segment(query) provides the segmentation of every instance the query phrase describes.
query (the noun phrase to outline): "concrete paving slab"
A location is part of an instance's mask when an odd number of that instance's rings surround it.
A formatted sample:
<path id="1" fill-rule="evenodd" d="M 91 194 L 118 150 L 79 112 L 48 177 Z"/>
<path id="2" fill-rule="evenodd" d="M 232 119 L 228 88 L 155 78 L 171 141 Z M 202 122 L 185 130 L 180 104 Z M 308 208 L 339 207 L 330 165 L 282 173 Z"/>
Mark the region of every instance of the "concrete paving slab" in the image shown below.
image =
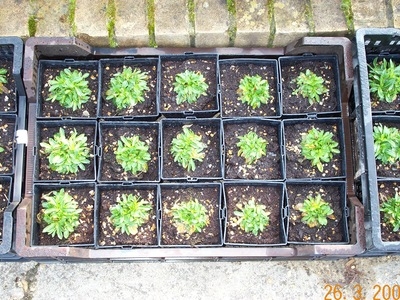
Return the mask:
<path id="1" fill-rule="evenodd" d="M 188 10 L 186 4 L 186 0 L 155 0 L 155 37 L 157 45 L 161 47 L 163 46 L 170 47 L 188 47 L 190 44 L 189 29 Z"/>
<path id="2" fill-rule="evenodd" d="M 340 7 L 342 0 L 331 0 L 329 1 L 311 0 L 312 5 L 315 27 L 315 35 L 321 34 L 327 36 L 342 36 L 347 34 L 348 29 L 346 23 L 345 17 Z"/>
<path id="3" fill-rule="evenodd" d="M 49 1 L 42 2 L 37 1 L 32 4 L 37 6 L 37 12 L 36 16 L 38 21 L 37 22 L 37 28 L 35 36 L 39 37 L 44 36 L 54 37 L 63 36 L 70 36 L 72 32 L 68 22 L 68 0 L 58 1 L 60 0 L 47 0 Z"/>
<path id="4" fill-rule="evenodd" d="M 386 11 L 386 7 L 387 5 L 385 0 L 368 1 L 362 0 L 352 0 L 352 8 L 354 16 L 354 25 L 356 30 L 360 28 L 367 27 L 388 27 L 388 21 Z"/>
<path id="5" fill-rule="evenodd" d="M 246 0 L 244 1 L 236 1 L 236 7 L 237 29 L 235 42 L 235 46 L 241 47 L 262 46 L 267 46 L 270 30 L 270 22 L 268 18 L 267 0 Z"/>
<path id="6" fill-rule="evenodd" d="M 149 42 L 147 23 L 146 4 L 147 0 L 115 0 L 116 10 L 116 20 L 115 29 L 116 39 L 119 46 L 122 47 L 134 45 L 137 47 L 143 47 L 148 46 Z"/>
<path id="7" fill-rule="evenodd" d="M 391 3 L 392 3 L 393 13 L 393 24 L 395 28 L 400 28 L 400 0 L 392 0 Z"/>
<path id="8" fill-rule="evenodd" d="M 29 17 L 30 9 L 29 1 L 2 0 L 0 7 L 0 36 L 12 36 L 27 37 L 29 36 L 28 27 L 28 21 Z"/>
<path id="9" fill-rule="evenodd" d="M 225 1 L 199 0 L 195 2 L 195 47 L 220 47 L 227 46 L 229 42 L 228 32 L 229 22 L 229 15 Z"/>

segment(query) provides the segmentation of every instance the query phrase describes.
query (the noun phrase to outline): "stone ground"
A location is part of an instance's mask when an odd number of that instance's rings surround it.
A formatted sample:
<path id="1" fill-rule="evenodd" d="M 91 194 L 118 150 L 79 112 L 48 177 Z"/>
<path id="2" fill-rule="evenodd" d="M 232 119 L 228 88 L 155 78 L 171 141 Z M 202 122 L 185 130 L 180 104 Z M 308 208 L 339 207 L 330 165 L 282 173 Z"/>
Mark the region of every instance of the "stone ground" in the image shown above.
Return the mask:
<path id="1" fill-rule="evenodd" d="M 2 0 L 0 8 L 0 36 L 18 36 L 25 39 L 31 36 L 76 36 L 94 46 L 125 46 L 134 47 L 193 46 L 197 47 L 218 46 L 248 47 L 253 46 L 284 46 L 290 42 L 307 35 L 328 36 L 350 36 L 360 27 L 400 27 L 400 0 L 218 0 L 101 0 L 97 1 L 81 0 Z M 400 256 L 376 258 L 360 258 L 331 261 L 304 261 L 282 262 L 269 261 L 246 262 L 190 262 L 95 264 L 88 263 L 74 264 L 47 264 L 32 262 L 14 262 L 0 263 L 0 299 L 174 299 L 194 298 L 199 299 L 217 298 L 238 299 L 371 299 L 399 299 L 400 294 L 388 295 L 388 291 L 399 291 L 400 279 Z"/>

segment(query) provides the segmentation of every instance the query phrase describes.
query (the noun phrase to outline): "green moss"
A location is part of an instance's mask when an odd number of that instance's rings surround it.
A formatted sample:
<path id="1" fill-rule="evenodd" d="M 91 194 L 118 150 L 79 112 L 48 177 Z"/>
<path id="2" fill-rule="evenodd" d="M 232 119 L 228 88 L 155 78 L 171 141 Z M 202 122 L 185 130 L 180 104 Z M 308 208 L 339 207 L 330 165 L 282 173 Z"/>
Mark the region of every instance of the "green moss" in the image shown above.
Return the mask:
<path id="1" fill-rule="evenodd" d="M 229 15 L 229 25 L 228 30 L 229 44 L 230 46 L 234 46 L 235 42 L 237 29 L 236 12 L 236 5 L 235 0 L 227 0 L 227 8 Z"/>
<path id="2" fill-rule="evenodd" d="M 28 21 L 28 29 L 29 35 L 30 37 L 34 37 L 36 33 L 37 27 L 37 19 L 35 15 L 30 15 Z"/>
<path id="3" fill-rule="evenodd" d="M 190 41 L 191 47 L 195 47 L 195 5 L 194 0 L 188 0 L 187 4 L 188 10 L 189 19 L 190 29 Z"/>
<path id="4" fill-rule="evenodd" d="M 157 47 L 157 45 L 155 37 L 155 0 L 147 0 L 147 12 L 148 24 L 149 42 L 149 46 L 152 47 Z"/>
<path id="5" fill-rule="evenodd" d="M 311 35 L 315 35 L 315 26 L 313 12 L 311 0 L 308 0 L 305 4 L 305 14 L 309 29 L 309 34 Z"/>
<path id="6" fill-rule="evenodd" d="M 106 9 L 107 21 L 107 27 L 109 43 L 110 47 L 114 48 L 118 46 L 116 41 L 115 28 L 116 8 L 115 1 L 113 0 L 108 0 L 107 11 Z"/>
<path id="7" fill-rule="evenodd" d="M 71 31 L 72 36 L 76 36 L 77 34 L 77 28 L 75 22 L 76 1 L 77 0 L 71 0 L 69 1 L 68 12 L 68 21 Z"/>
<path id="8" fill-rule="evenodd" d="M 270 28 L 270 32 L 268 40 L 268 45 L 266 45 L 270 48 L 273 47 L 273 43 L 275 38 L 276 30 L 275 14 L 274 7 L 274 0 L 269 0 L 267 1 L 268 17 Z"/>
<path id="9" fill-rule="evenodd" d="M 352 5 L 351 0 L 343 0 L 341 1 L 341 5 L 340 7 L 345 17 L 346 23 L 348 29 L 348 33 L 351 35 L 353 35 L 355 31 L 354 24 L 354 18 L 352 9 Z"/>

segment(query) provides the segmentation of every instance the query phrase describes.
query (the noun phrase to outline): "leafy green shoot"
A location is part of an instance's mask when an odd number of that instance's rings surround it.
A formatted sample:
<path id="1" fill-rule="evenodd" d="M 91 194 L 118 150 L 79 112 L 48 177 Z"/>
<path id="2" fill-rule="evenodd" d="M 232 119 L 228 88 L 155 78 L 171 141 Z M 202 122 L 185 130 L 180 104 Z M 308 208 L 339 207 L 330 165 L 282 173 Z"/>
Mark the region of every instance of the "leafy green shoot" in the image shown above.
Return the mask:
<path id="1" fill-rule="evenodd" d="M 257 160 L 266 155 L 267 146 L 268 142 L 264 139 L 258 136 L 256 132 L 251 131 L 244 135 L 238 137 L 239 141 L 237 145 L 239 148 L 238 155 L 245 158 L 246 164 L 250 165 L 254 164 Z"/>
<path id="2" fill-rule="evenodd" d="M 144 173 L 148 171 L 148 163 L 151 159 L 151 156 L 149 152 L 149 146 L 145 142 L 141 141 L 139 136 L 136 135 L 131 137 L 126 137 L 122 136 L 118 142 L 118 147 L 115 153 L 116 157 L 117 163 L 121 165 L 125 172 L 131 172 L 134 176 L 140 173 Z"/>
<path id="3" fill-rule="evenodd" d="M 301 96 L 308 99 L 310 106 L 316 103 L 321 104 L 322 102 L 321 96 L 329 91 L 324 85 L 325 81 L 324 81 L 323 77 L 317 75 L 313 72 L 308 69 L 304 72 L 301 72 L 299 76 L 294 80 L 297 85 L 297 89 L 294 90 L 292 94 L 297 95 L 301 94 Z"/>
<path id="4" fill-rule="evenodd" d="M 266 211 L 266 206 L 261 204 L 257 204 L 253 196 L 248 202 L 243 205 L 241 202 L 236 205 L 238 209 L 234 211 L 234 215 L 238 218 L 232 223 L 235 225 L 239 225 L 241 229 L 248 233 L 252 233 L 253 235 L 257 236 L 261 233 L 268 227 L 270 220 L 269 215 L 271 213 Z"/>
<path id="5" fill-rule="evenodd" d="M 393 102 L 397 97 L 400 92 L 400 65 L 396 65 L 390 58 L 389 62 L 384 58 L 383 60 L 378 62 L 378 58 L 375 58 L 372 64 L 368 64 L 369 70 L 369 78 L 370 92 L 374 95 L 381 101 L 389 103 Z"/>
<path id="6" fill-rule="evenodd" d="M 326 226 L 328 222 L 328 218 L 334 220 L 335 220 L 334 213 L 333 209 L 331 208 L 330 204 L 323 200 L 320 194 L 316 192 L 315 196 L 309 195 L 305 201 L 296 205 L 295 209 L 302 212 L 302 222 L 306 224 L 311 228 L 316 227 Z"/>
<path id="7" fill-rule="evenodd" d="M 203 95 L 207 95 L 208 84 L 205 82 L 205 78 L 200 72 L 196 72 L 188 70 L 184 70 L 186 71 L 176 75 L 175 80 L 173 84 L 174 88 L 174 92 L 177 94 L 176 101 L 178 105 L 186 102 L 190 104 L 194 103 Z"/>
<path id="8" fill-rule="evenodd" d="M 248 105 L 254 109 L 259 108 L 262 104 L 266 104 L 271 98 L 270 93 L 268 80 L 262 79 L 262 77 L 258 75 L 253 76 L 247 75 L 240 80 L 238 92 L 239 96 L 239 100 Z"/>
<path id="9" fill-rule="evenodd" d="M 382 203 L 380 207 L 380 211 L 384 213 L 383 219 L 393 227 L 392 230 L 394 232 L 398 232 L 400 229 L 400 195 L 396 192 L 395 196 L 383 202 Z"/>
<path id="10" fill-rule="evenodd" d="M 400 130 L 394 127 L 390 127 L 382 125 L 383 124 L 379 124 L 374 126 L 374 130 L 373 134 L 374 140 L 374 146 L 375 158 L 380 161 L 384 164 L 393 164 L 400 161 Z"/>
<path id="11" fill-rule="evenodd" d="M 196 232 L 202 232 L 203 228 L 209 224 L 209 218 L 206 207 L 202 204 L 196 199 L 191 199 L 188 201 L 175 203 L 171 209 L 171 212 L 174 224 L 177 229 L 178 233 L 183 234 L 191 235 Z"/>

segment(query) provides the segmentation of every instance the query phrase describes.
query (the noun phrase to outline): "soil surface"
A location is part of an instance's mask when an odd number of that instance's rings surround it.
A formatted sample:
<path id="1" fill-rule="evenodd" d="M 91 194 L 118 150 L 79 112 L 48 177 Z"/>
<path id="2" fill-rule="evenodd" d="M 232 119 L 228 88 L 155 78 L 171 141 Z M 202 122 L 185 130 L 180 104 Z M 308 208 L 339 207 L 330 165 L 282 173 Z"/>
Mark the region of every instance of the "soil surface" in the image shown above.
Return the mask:
<path id="1" fill-rule="evenodd" d="M 150 65 L 146 65 L 123 63 L 119 65 L 108 63 L 101 64 L 102 77 L 101 96 L 100 102 L 101 110 L 101 116 L 105 117 L 122 116 L 136 116 L 157 115 L 156 97 L 157 77 L 157 62 Z M 146 72 L 148 77 L 147 84 L 149 90 L 144 93 L 145 101 L 134 106 L 124 109 L 118 110 L 111 100 L 106 100 L 106 93 L 110 86 L 110 81 L 114 74 L 123 71 L 123 66 L 131 67 L 133 70 L 138 69 L 142 72 Z"/>
<path id="2" fill-rule="evenodd" d="M 112 189 L 102 189 L 100 194 L 99 213 L 99 237 L 98 244 L 99 246 L 138 245 L 157 245 L 156 203 L 157 199 L 156 190 L 155 188 L 140 189 L 118 189 L 117 187 Z M 138 229 L 138 233 L 135 235 L 128 235 L 127 233 L 123 233 L 119 230 L 116 230 L 114 226 L 111 222 L 111 218 L 110 207 L 114 206 L 123 193 L 127 195 L 131 194 L 140 196 L 142 199 L 147 201 L 152 204 L 152 209 L 149 213 L 149 219 Z"/>
<path id="3" fill-rule="evenodd" d="M 218 107 L 217 102 L 217 88 L 216 69 L 217 71 L 216 59 L 207 58 L 197 59 L 191 58 L 183 60 L 168 60 L 168 58 L 161 58 L 161 68 L 160 101 L 160 111 L 163 112 L 190 111 L 194 111 L 217 110 Z M 185 71 L 187 70 L 199 72 L 203 75 L 208 86 L 208 88 L 205 95 L 200 96 L 196 103 L 190 104 L 186 102 L 178 105 L 176 102 L 176 95 L 173 84 L 175 80 L 176 75 Z"/>
<path id="4" fill-rule="evenodd" d="M 338 128 L 337 124 L 331 124 L 308 122 L 305 121 L 301 123 L 291 124 L 285 123 L 285 137 L 286 159 L 286 174 L 287 178 L 299 178 L 322 177 L 328 178 L 344 176 L 344 171 L 342 168 L 343 159 L 344 154 L 340 153 L 334 154 L 332 160 L 328 163 L 323 163 L 323 172 L 319 171 L 316 166 L 312 166 L 310 160 L 305 159 L 301 152 L 300 146 L 302 139 L 302 134 L 307 132 L 314 127 L 319 130 L 329 131 L 333 133 L 333 140 L 339 143 L 338 149 L 340 150 L 342 141 L 339 137 Z"/>
<path id="5" fill-rule="evenodd" d="M 279 128 L 278 126 L 266 123 L 234 123 L 224 122 L 224 134 L 225 156 L 225 178 L 234 179 L 283 179 L 281 161 L 280 145 L 278 136 Z M 268 142 L 267 147 L 267 154 L 259 159 L 253 165 L 247 165 L 244 157 L 238 155 L 239 148 L 236 144 L 240 141 L 238 137 L 246 134 L 251 131 L 256 132 L 258 136 L 264 139 Z"/>
<path id="6" fill-rule="evenodd" d="M 39 114 L 40 117 L 63 117 L 67 116 L 85 118 L 97 118 L 97 103 L 98 81 L 98 72 L 97 67 L 92 66 L 84 67 L 68 67 L 72 70 L 77 70 L 83 73 L 89 73 L 90 75 L 85 79 L 89 82 L 88 87 L 92 92 L 89 101 L 83 104 L 81 108 L 74 111 L 70 108 L 67 109 L 60 105 L 58 101 L 51 102 L 46 100 L 50 96 L 49 91 L 49 86 L 48 81 L 56 78 L 65 67 L 49 67 L 47 68 L 43 66 L 43 72 L 41 80 L 40 94 L 38 102 L 38 105 L 40 105 L 41 111 Z"/>
<path id="7" fill-rule="evenodd" d="M 376 159 L 376 166 L 377 176 L 380 177 L 385 177 L 390 178 L 388 177 L 399 178 L 400 176 L 400 162 L 398 162 L 394 164 L 385 164 L 381 163 L 381 161 Z M 374 122 L 374 126 L 380 124 L 384 126 L 390 127 L 394 127 L 400 130 L 400 123 L 382 122 Z"/>
<path id="8" fill-rule="evenodd" d="M 12 61 L 1 59 L 0 60 L 0 68 L 3 68 L 7 70 L 6 79 L 7 81 L 8 82 L 2 85 L 4 89 L 0 89 L 0 112 L 15 112 L 16 110 L 16 87 L 15 83 L 14 78 L 12 75 L 12 71 L 13 65 Z"/>
<path id="9" fill-rule="evenodd" d="M 284 243 L 285 242 L 280 234 L 283 229 L 283 226 L 281 216 L 281 210 L 282 188 L 279 186 L 255 185 L 243 185 L 225 184 L 225 193 L 227 209 L 226 235 L 225 242 L 230 243 L 263 245 Z M 238 210 L 237 205 L 238 203 L 244 204 L 253 198 L 255 199 L 257 204 L 262 204 L 266 206 L 266 211 L 271 213 L 269 214 L 270 221 L 268 226 L 262 233 L 257 236 L 251 233 L 247 233 L 238 226 L 235 226 L 232 221 L 235 218 L 234 211 Z"/>
<path id="10" fill-rule="evenodd" d="M 221 108 L 223 117 L 234 117 L 257 116 L 277 116 L 281 113 L 278 108 L 277 81 L 277 67 L 275 62 L 264 62 L 263 64 L 253 63 L 241 63 L 237 62 L 232 64 L 226 63 L 220 63 L 221 97 Z M 268 81 L 271 98 L 266 103 L 255 109 L 239 100 L 238 87 L 239 89 L 240 80 L 247 75 L 254 76 L 259 75 L 264 79 Z"/>
<path id="11" fill-rule="evenodd" d="M 399 194 L 400 182 L 378 182 L 379 204 L 381 205 L 387 200 L 394 197 L 397 192 Z M 400 242 L 400 231 L 393 232 L 393 226 L 390 224 L 385 222 L 384 217 L 384 213 L 380 211 L 381 233 L 381 237 L 382 241 L 387 242 Z"/>
<path id="12" fill-rule="evenodd" d="M 337 92 L 337 85 L 335 81 L 334 65 L 328 61 L 311 60 L 307 61 L 299 60 L 281 61 L 282 93 L 283 114 L 315 113 L 324 112 L 332 112 L 340 110 L 340 103 Z M 297 84 L 294 80 L 300 75 L 300 72 L 304 72 L 308 69 L 324 79 L 324 86 L 330 91 L 320 96 L 323 102 L 310 105 L 308 98 L 304 98 L 301 94 L 293 95 L 293 91 L 297 89 Z"/>
<path id="13" fill-rule="evenodd" d="M 8 181 L 2 180 L 0 177 L 0 241 L 2 240 L 3 236 L 3 228 L 4 212 L 8 205 L 11 200 L 12 199 L 9 199 L 10 186 L 10 182 Z"/>
<path id="14" fill-rule="evenodd" d="M 39 201 L 39 212 L 36 216 L 38 240 L 36 241 L 38 245 L 69 245 L 90 244 L 94 244 L 94 217 L 95 191 L 93 187 L 83 187 L 79 188 L 75 187 L 64 187 L 65 192 L 70 194 L 78 204 L 78 208 L 82 209 L 79 220 L 79 224 L 69 238 L 60 240 L 56 235 L 53 237 L 46 233 L 42 233 L 43 229 L 47 226 L 43 221 L 40 221 L 40 213 L 42 209 L 42 195 L 47 194 L 54 189 L 48 189 L 45 191 L 41 191 L 38 196 Z M 54 190 L 60 190 L 55 188 Z"/>
<path id="15" fill-rule="evenodd" d="M 0 174 L 9 174 L 13 173 L 13 167 L 14 143 L 15 125 L 15 121 L 11 119 L 7 118 L 0 118 L 0 146 L 5 150 L 0 153 Z"/>
<path id="16" fill-rule="evenodd" d="M 101 181 L 159 181 L 158 172 L 159 172 L 158 141 L 158 126 L 149 127 L 142 124 L 142 126 L 138 125 L 134 126 L 131 125 L 123 126 L 103 127 L 101 132 L 102 154 L 102 161 L 100 166 L 99 179 Z M 118 147 L 118 141 L 122 136 L 127 137 L 131 137 L 135 135 L 139 135 L 141 141 L 144 141 L 149 147 L 149 151 L 151 159 L 148 163 L 148 172 L 134 175 L 130 172 L 125 172 L 119 163 L 117 163 L 115 153 Z"/>
<path id="17" fill-rule="evenodd" d="M 339 186 L 335 185 L 298 185 L 287 183 L 288 204 L 290 211 L 289 223 L 288 240 L 289 242 L 323 243 L 338 242 L 346 242 L 346 235 L 343 231 L 343 210 L 341 196 L 341 190 Z M 301 221 L 302 217 L 300 211 L 295 209 L 296 205 L 305 201 L 311 193 L 314 197 L 318 192 L 324 201 L 329 203 L 334 212 L 335 220 L 328 219 L 328 223 L 326 226 L 310 228 L 310 227 Z"/>
<path id="18" fill-rule="evenodd" d="M 95 180 L 95 163 L 94 156 L 89 157 L 90 163 L 85 166 L 85 170 L 79 170 L 77 174 L 61 174 L 50 169 L 48 160 L 45 154 L 41 153 L 42 146 L 37 145 L 37 149 L 39 172 L 38 176 L 39 180 L 83 180 L 81 179 L 90 180 Z M 90 125 L 91 126 L 61 126 L 65 131 L 66 137 L 68 138 L 75 127 L 78 134 L 84 134 L 87 138 L 87 146 L 90 148 L 89 153 L 93 154 L 94 150 L 95 138 L 95 127 Z M 53 135 L 59 132 L 59 127 L 49 127 L 41 126 L 41 132 L 38 133 L 40 142 L 48 142 L 49 138 L 55 136 Z"/>
<path id="19" fill-rule="evenodd" d="M 219 191 L 218 187 L 201 187 L 180 188 L 181 187 L 168 188 L 161 186 L 162 221 L 161 232 L 161 245 L 184 245 L 196 247 L 204 245 L 210 245 L 217 246 L 222 244 L 221 221 L 219 217 L 219 211 L 220 207 L 219 202 Z M 187 202 L 192 199 L 197 199 L 201 204 L 205 206 L 208 212 L 209 222 L 200 233 L 196 232 L 190 235 L 182 233 L 178 233 L 177 229 L 170 214 L 171 209 L 175 203 Z"/>
<path id="20" fill-rule="evenodd" d="M 177 123 L 173 124 L 164 122 L 162 123 L 163 139 L 163 147 L 162 151 L 163 155 L 163 163 L 162 176 L 165 178 L 208 177 L 222 177 L 220 143 L 221 139 L 220 134 L 220 123 L 213 122 L 206 125 L 201 125 L 194 122 L 189 124 L 184 125 L 181 123 Z M 208 146 L 204 150 L 205 156 L 202 162 L 198 161 L 195 161 L 196 168 L 195 171 L 189 171 L 181 166 L 176 161 L 175 163 L 170 151 L 172 141 L 179 133 L 183 132 L 183 126 L 189 127 L 197 135 L 202 135 L 202 140 L 200 141 Z"/>

